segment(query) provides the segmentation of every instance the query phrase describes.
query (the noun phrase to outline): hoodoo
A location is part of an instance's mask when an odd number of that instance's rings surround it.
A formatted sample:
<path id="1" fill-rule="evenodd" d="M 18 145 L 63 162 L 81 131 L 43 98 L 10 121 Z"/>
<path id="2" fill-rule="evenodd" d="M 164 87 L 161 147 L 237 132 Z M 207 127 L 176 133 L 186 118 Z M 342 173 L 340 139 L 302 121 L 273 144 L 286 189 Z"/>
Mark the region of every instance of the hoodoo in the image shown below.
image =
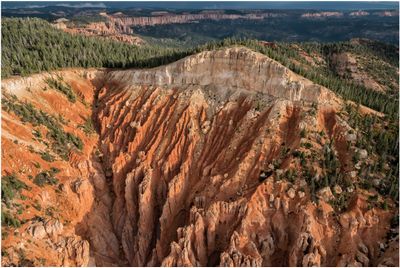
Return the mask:
<path id="1" fill-rule="evenodd" d="M 21 241 L 27 258 L 43 261 L 41 265 L 152 266 L 357 266 L 398 265 L 397 242 L 388 235 L 393 206 L 371 208 L 363 190 L 353 187 L 359 176 L 355 165 L 367 162 L 351 135 L 358 132 L 347 121 L 344 101 L 329 90 L 294 73 L 276 61 L 242 46 L 198 53 L 170 64 L 151 69 L 109 70 L 68 70 L 3 81 L 2 161 L 5 173 L 12 174 L 12 167 L 25 169 L 27 174 L 43 174 L 39 179 L 47 181 L 41 186 L 36 178 L 19 177 L 30 190 L 23 189 L 21 193 L 28 197 L 24 204 L 28 208 L 21 213 L 25 221 L 17 230 L 24 235 L 9 234 L 3 243 L 8 250 L 2 265 L 11 265 L 21 258 L 16 248 L 6 246 Z M 47 121 L 50 117 L 61 128 L 56 132 Z M 66 95 L 53 87 L 71 88 L 71 94 Z M 71 141 L 64 145 L 69 154 L 64 155 L 61 136 Z M 357 163 L 351 157 L 356 153 L 360 156 Z M 91 132 L 88 123 L 91 119 L 94 123 Z M 57 182 L 52 180 L 57 168 Z"/>

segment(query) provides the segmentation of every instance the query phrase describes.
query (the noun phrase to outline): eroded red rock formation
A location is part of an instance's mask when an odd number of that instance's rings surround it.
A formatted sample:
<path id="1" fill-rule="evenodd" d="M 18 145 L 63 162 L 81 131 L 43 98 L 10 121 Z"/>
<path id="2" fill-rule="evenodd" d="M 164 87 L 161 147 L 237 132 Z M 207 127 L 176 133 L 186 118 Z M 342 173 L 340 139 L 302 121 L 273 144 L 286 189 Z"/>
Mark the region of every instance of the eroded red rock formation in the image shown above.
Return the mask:
<path id="1" fill-rule="evenodd" d="M 131 26 L 149 26 L 166 24 L 179 23 L 190 23 L 195 22 L 201 20 L 235 20 L 239 19 L 254 20 L 261 20 L 272 17 L 285 17 L 287 14 L 279 13 L 258 12 L 243 14 L 224 14 L 223 12 L 213 11 L 204 11 L 197 14 L 172 14 L 168 13 L 156 16 L 129 17 L 120 14 L 118 15 L 108 15 L 102 12 L 102 15 L 107 17 L 110 22 L 114 24 L 117 28 L 123 32 L 132 33 Z"/>
<path id="2" fill-rule="evenodd" d="M 88 36 L 95 36 L 110 39 L 115 41 L 122 42 L 134 45 L 141 45 L 146 44 L 144 40 L 137 36 L 132 35 L 132 31 L 121 31 L 117 28 L 115 24 L 110 22 L 93 22 L 81 27 L 75 27 L 71 26 L 69 27 L 63 22 L 58 22 L 53 24 L 54 28 L 60 29 L 66 32 L 73 34 L 78 34 Z"/>
<path id="3" fill-rule="evenodd" d="M 334 189 L 323 188 L 315 196 L 312 189 L 313 180 L 318 181 L 323 168 L 319 160 L 330 140 L 334 140 L 333 150 L 341 164 L 343 174 L 350 177 L 354 168 L 350 157 L 356 148 L 348 137 L 351 127 L 345 123 L 339 113 L 343 102 L 327 89 L 317 85 L 293 73 L 275 61 L 244 48 L 231 48 L 197 54 L 168 65 L 146 70 L 109 71 L 88 74 L 87 79 L 95 89 L 93 111 L 98 128 L 98 136 L 93 138 L 84 155 L 71 155 L 66 165 L 73 174 L 79 174 L 79 178 L 65 176 L 65 204 L 59 206 L 65 209 L 72 205 L 78 210 L 77 215 L 62 215 L 71 218 L 75 238 L 66 238 L 66 230 L 54 223 L 50 229 L 43 225 L 46 235 L 51 233 L 63 241 L 59 246 L 62 255 L 47 254 L 59 260 L 54 265 L 87 265 L 90 259 L 98 266 L 113 265 L 152 266 L 286 266 L 341 266 L 398 265 L 397 244 L 387 238 L 395 206 L 386 210 L 368 207 L 367 193 L 351 186 L 342 189 L 338 184 Z M 342 212 L 331 201 L 338 200 L 340 192 L 349 196 L 349 206 Z M 41 237 L 41 228 L 29 222 L 23 226 Z M 301 175 L 312 166 L 312 184 Z M 23 86 L 15 82 L 9 82 L 6 86 L 9 90 Z M 82 86 L 74 85 L 75 76 L 69 80 L 76 91 L 82 91 Z M 294 152 L 307 154 L 306 165 Z M 34 256 L 46 246 L 41 245 L 29 256 Z M 30 88 L 40 87 L 31 81 Z M 6 146 L 17 146 L 10 141 Z"/>

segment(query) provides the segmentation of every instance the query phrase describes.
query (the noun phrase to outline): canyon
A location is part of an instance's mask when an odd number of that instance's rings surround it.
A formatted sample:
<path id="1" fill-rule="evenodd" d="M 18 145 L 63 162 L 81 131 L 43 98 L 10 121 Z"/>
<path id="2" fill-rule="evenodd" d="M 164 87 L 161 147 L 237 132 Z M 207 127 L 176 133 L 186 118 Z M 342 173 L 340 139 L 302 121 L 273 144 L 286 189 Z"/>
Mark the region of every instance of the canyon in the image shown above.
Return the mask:
<path id="1" fill-rule="evenodd" d="M 167 13 L 157 14 L 157 16 L 147 16 L 133 17 L 127 16 L 121 13 L 109 15 L 105 13 L 100 13 L 112 23 L 118 28 L 124 32 L 130 32 L 132 26 L 150 26 L 166 24 L 181 23 L 193 23 L 197 22 L 201 20 L 236 20 L 240 19 L 251 20 L 261 20 L 269 18 L 278 18 L 288 16 L 285 14 L 266 12 L 255 12 L 244 14 L 226 14 L 222 11 L 202 11 L 197 14 L 181 14 Z"/>
<path id="2" fill-rule="evenodd" d="M 21 225 L 15 228 L 2 226 L 2 266 L 30 264 L 49 266 L 385 266 L 399 266 L 398 251 L 398 226 L 393 229 L 391 222 L 399 209 L 391 199 L 385 199 L 386 209 L 371 204 L 371 192 L 354 185 L 361 179 L 356 166 L 374 161 L 374 157 L 356 147 L 356 140 L 360 130 L 353 128 L 346 120 L 345 101 L 328 89 L 313 83 L 266 56 L 243 47 L 230 47 L 192 55 L 170 64 L 149 69 L 114 70 L 110 69 L 69 69 L 2 80 L 2 176 L 15 174 L 26 186 L 19 195 L 24 197 L 8 209 L 11 214 L 18 215 Z M 67 158 L 63 160 L 51 146 L 53 137 L 48 126 L 21 119 L 22 111 L 41 110 L 60 125 L 67 137 L 76 137 L 82 141 L 82 148 L 69 146 Z M 321 162 L 328 154 L 339 161 L 338 170 L 346 182 L 318 188 L 313 184 L 321 184 L 326 167 Z M 31 178 L 47 170 L 57 178 L 59 183 L 39 185 Z M 72 89 L 76 101 L 49 86 L 49 79 Z M 362 113 L 375 113 L 370 109 L 350 103 Z M 357 152 L 360 156 L 358 162 L 353 164 L 352 156 Z M 93 131 L 88 131 L 85 124 L 93 121 Z M 53 161 L 46 161 L 45 152 L 53 156 Z M 343 210 L 338 203 L 345 199 L 347 205 Z M 115 24 L 123 26 L 132 22 L 119 23 L 116 18 Z M 23 108 L 29 103 L 34 107 Z"/>
<path id="3" fill-rule="evenodd" d="M 245 14 L 225 14 L 224 12 L 212 11 L 202 11 L 198 14 L 177 14 L 166 12 L 152 12 L 152 16 L 141 16 L 133 17 L 127 16 L 120 12 L 115 13 L 110 15 L 104 12 L 100 12 L 99 15 L 105 18 L 106 22 L 92 22 L 82 26 L 76 26 L 67 22 L 69 21 L 64 18 L 57 19 L 52 25 L 56 28 L 72 34 L 79 34 L 87 36 L 98 36 L 116 41 L 137 45 L 144 45 L 146 42 L 138 36 L 136 36 L 132 27 L 139 26 L 149 26 L 170 24 L 197 23 L 202 20 L 237 20 L 241 19 L 250 20 L 261 20 L 269 18 L 276 18 L 285 17 L 285 14 L 262 12 L 257 12 Z"/>
<path id="4" fill-rule="evenodd" d="M 259 10 L 244 12 L 241 14 L 232 14 L 228 13 L 223 10 L 204 10 L 197 13 L 188 13 L 176 14 L 172 12 L 152 12 L 151 16 L 132 16 L 126 15 L 121 12 L 110 14 L 103 12 L 99 14 L 104 17 L 112 24 L 122 32 L 127 33 L 133 33 L 131 28 L 137 26 L 151 26 L 167 24 L 193 23 L 197 23 L 203 20 L 252 20 L 256 21 L 275 18 L 283 18 L 293 16 L 299 16 L 302 18 L 310 18 L 308 19 L 350 16 L 350 17 L 367 16 L 367 15 L 384 17 L 389 16 L 398 16 L 398 11 L 387 10 L 379 12 L 374 12 L 370 13 L 365 11 L 357 11 L 346 14 L 342 12 L 331 11 L 315 12 L 314 13 L 306 12 L 294 15 L 281 12 L 272 12 L 264 10 Z"/>
<path id="5" fill-rule="evenodd" d="M 203 44 L 211 40 L 221 40 L 229 35 L 271 41 L 285 41 L 289 42 L 310 40 L 308 35 L 312 35 L 315 41 L 327 42 L 348 40 L 353 37 L 361 37 L 373 40 L 380 40 L 388 43 L 397 44 L 397 31 L 395 27 L 397 24 L 398 10 L 357 10 L 340 12 L 335 10 L 276 10 L 272 9 L 246 10 L 178 10 L 171 9 L 165 10 L 128 9 L 124 10 L 100 10 L 87 10 L 77 13 L 70 11 L 57 15 L 53 13 L 48 14 L 54 27 L 70 33 L 88 36 L 96 36 L 121 42 L 137 45 L 147 45 L 167 43 L 174 46 L 179 45 L 183 46 Z M 332 25 L 332 20 L 342 20 L 345 26 L 339 31 L 325 30 Z M 243 33 L 230 30 L 226 25 L 237 25 L 241 27 Z M 293 32 L 289 29 L 300 22 L 302 31 Z M 7 10 L 6 16 L 13 16 L 21 14 L 14 10 Z M 383 22 L 384 32 L 381 27 L 375 26 Z M 41 10 L 41 17 L 47 12 Z M 313 24 L 316 19 L 321 23 Z M 194 35 L 189 40 L 188 35 Z M 248 35 L 243 35 L 246 30 Z"/>
<path id="6" fill-rule="evenodd" d="M 113 40 L 119 42 L 127 43 L 133 45 L 137 45 L 139 46 L 145 44 L 144 40 L 137 36 L 132 35 L 132 31 L 126 31 L 120 32 L 120 30 L 114 26 L 115 24 L 108 22 L 93 22 L 81 27 L 68 27 L 66 23 L 69 20 L 65 19 L 60 19 L 51 25 L 56 28 L 64 31 L 68 33 L 81 35 L 88 36 L 96 36 L 104 38 Z M 128 32 L 130 34 L 125 34 L 124 32 Z"/>

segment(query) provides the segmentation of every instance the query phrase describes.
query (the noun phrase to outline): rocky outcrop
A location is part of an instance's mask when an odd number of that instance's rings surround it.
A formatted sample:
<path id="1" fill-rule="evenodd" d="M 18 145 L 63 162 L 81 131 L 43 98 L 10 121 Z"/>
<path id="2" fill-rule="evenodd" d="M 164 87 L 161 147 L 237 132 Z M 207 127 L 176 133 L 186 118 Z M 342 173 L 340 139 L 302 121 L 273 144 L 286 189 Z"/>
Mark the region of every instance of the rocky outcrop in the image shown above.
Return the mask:
<path id="1" fill-rule="evenodd" d="M 102 13 L 117 29 L 124 33 L 133 33 L 131 27 L 136 26 L 149 26 L 165 24 L 180 23 L 190 23 L 195 22 L 201 20 L 235 20 L 239 19 L 254 20 L 262 20 L 267 18 L 276 17 L 283 17 L 287 14 L 279 13 L 257 12 L 253 13 L 241 14 L 224 14 L 223 12 L 213 11 L 204 11 L 197 14 L 170 14 L 172 13 L 161 14 L 161 16 L 137 17 L 131 17 L 120 15 L 109 15 Z"/>
<path id="2" fill-rule="evenodd" d="M 57 159 L 53 162 L 46 161 L 40 157 L 40 152 L 49 148 L 44 126 L 33 126 L 30 121 L 24 122 L 11 111 L 3 111 L 2 133 L 2 147 L 8 149 L 2 152 L 2 175 L 12 172 L 23 172 L 18 174 L 19 179 L 29 186 L 29 191 L 24 192 L 25 198 L 18 201 L 25 209 L 17 214 L 25 220 L 18 229 L 2 241 L 3 249 L 7 251 L 9 257 L 2 260 L 2 265 L 71 266 L 87 266 L 96 255 L 98 265 L 109 266 L 119 262 L 119 244 L 114 234 L 109 215 L 111 204 L 110 194 L 99 159 L 91 154 L 97 142 L 97 135 L 87 136 L 79 127 L 92 113 L 88 104 L 93 101 L 95 85 L 103 80 L 103 71 L 92 69 L 70 69 L 2 81 L 2 95 L 13 96 L 22 103 L 30 103 L 34 107 L 55 118 L 62 128 L 79 136 L 84 145 L 81 152 L 73 151 L 68 155 L 68 162 Z M 73 88 L 80 101 L 71 104 L 60 92 L 50 88 L 46 82 L 47 78 L 61 79 Z M 32 181 L 38 173 L 53 169 L 56 173 L 56 186 L 39 186 Z M 31 134 L 35 131 L 44 133 L 39 140 Z"/>
<path id="3" fill-rule="evenodd" d="M 377 82 L 376 80 L 364 71 L 362 70 L 363 68 L 359 66 L 356 56 L 349 53 L 341 52 L 343 53 L 333 53 L 330 57 L 330 62 L 331 68 L 333 68 L 337 74 L 343 78 L 348 79 L 352 79 L 356 83 L 372 89 L 378 91 L 385 91 L 385 87 Z"/>
<path id="4" fill-rule="evenodd" d="M 67 26 L 64 22 L 58 22 L 53 24 L 54 28 L 60 29 L 66 32 L 73 34 L 78 34 L 88 36 L 95 36 L 110 39 L 115 41 L 122 42 L 134 45 L 141 45 L 146 44 L 144 40 L 137 36 L 132 35 L 132 31 L 126 31 L 128 34 L 124 32 L 120 32 L 118 28 L 116 28 L 115 24 L 108 22 L 96 22 L 90 23 L 82 27 L 75 27 L 72 25 Z"/>
<path id="5" fill-rule="evenodd" d="M 388 17 L 399 16 L 399 10 L 383 10 L 385 11 L 375 12 L 373 13 L 374 15 L 382 17 Z"/>
<path id="6" fill-rule="evenodd" d="M 128 262 L 134 266 L 215 266 L 252 266 L 289 265 L 293 266 L 336 265 L 340 262 L 368 264 L 377 257 L 376 253 L 358 253 L 356 244 L 347 249 L 344 244 L 350 234 L 357 241 L 361 241 L 363 231 L 382 237 L 385 233 L 377 222 L 388 222 L 383 213 L 366 226 L 343 225 L 340 229 L 331 207 L 326 202 L 336 199 L 331 190 L 322 193 L 319 206 L 312 202 L 307 184 L 297 182 L 293 185 L 278 181 L 278 169 L 272 164 L 280 158 L 279 153 L 285 146 L 294 149 L 300 145 L 299 129 L 305 127 L 312 133 L 322 128 L 333 137 L 335 132 L 343 131 L 342 136 L 347 132 L 334 127 L 335 121 L 326 118 L 322 126 L 306 111 L 314 103 L 332 110 L 340 102 L 331 92 L 296 75 L 271 59 L 243 48 L 230 48 L 191 56 L 169 65 L 147 70 L 131 70 L 110 72 L 98 96 L 101 148 L 116 198 L 113 207 L 113 222 Z M 287 169 L 289 165 L 301 168 L 283 155 L 280 168 Z M 370 212 L 362 211 L 360 217 L 371 219 Z M 375 248 L 374 239 L 362 242 Z M 326 114 L 322 108 L 317 113 Z M 330 112 L 329 117 L 335 117 L 334 112 Z"/>
<path id="7" fill-rule="evenodd" d="M 210 87 L 214 94 L 218 95 L 229 94 L 229 92 L 240 93 L 248 92 L 265 94 L 280 98 L 287 99 L 291 101 L 326 102 L 332 101 L 335 97 L 331 92 L 324 88 L 311 82 L 292 72 L 279 63 L 258 53 L 253 52 L 246 48 L 238 48 L 234 48 L 203 52 L 168 65 L 148 70 L 142 70 L 114 72 L 110 73 L 108 79 L 111 81 L 119 81 L 125 85 L 151 85 L 173 87 L 187 87 L 191 85 L 195 85 L 203 87 Z"/>
<path id="8" fill-rule="evenodd" d="M 63 165 L 62 179 L 57 191 L 49 187 L 45 189 L 32 188 L 32 194 L 62 209 L 62 221 L 51 219 L 29 221 L 22 227 L 27 230 L 18 242 L 33 238 L 37 245 L 28 244 L 25 249 L 31 256 L 47 258 L 47 265 L 146 266 L 321 266 L 399 264 L 386 237 L 393 211 L 370 207 L 363 192 L 353 188 L 351 192 L 337 187 L 327 187 L 316 193 L 310 185 L 320 181 L 322 159 L 329 139 L 334 139 L 335 145 L 331 148 L 342 163 L 350 153 L 349 148 L 342 145 L 350 130 L 337 112 L 342 102 L 332 92 L 293 73 L 278 63 L 258 53 L 239 47 L 199 53 L 166 66 L 143 70 L 120 70 L 89 73 L 85 76 L 92 84 L 95 95 L 84 99 L 93 103 L 93 113 L 98 133 L 87 137 L 81 135 L 86 145 L 81 153 L 72 152 Z M 87 105 L 50 102 L 45 98 L 47 93 L 21 91 L 18 97 L 41 96 L 40 106 L 51 111 L 52 105 L 58 105 L 75 127 L 83 122 L 75 112 L 88 116 Z M 83 86 L 84 75 L 80 72 L 66 79 L 83 96 L 88 96 L 89 88 Z M 352 195 L 345 211 L 338 210 L 333 205 L 344 191 Z M 8 167 L 21 164 L 8 155 L 3 161 Z M 9 248 L 8 264 L 15 263 L 16 249 Z M 12 81 L 5 83 L 7 89 L 18 88 L 21 82 Z M 42 89 L 42 82 L 38 79 L 25 84 Z M 5 146 L 20 148 L 11 141 L 6 141 Z M 315 173 L 305 177 L 306 167 Z M 17 237 L 13 236 L 6 241 L 8 246 Z"/>
<path id="9" fill-rule="evenodd" d="M 366 16 L 370 15 L 370 13 L 366 11 L 360 10 L 359 11 L 355 11 L 350 13 L 349 15 L 351 16 L 358 17 L 362 16 Z"/>
<path id="10" fill-rule="evenodd" d="M 83 267 L 88 266 L 89 262 L 89 243 L 86 241 L 78 240 L 72 237 L 68 237 L 60 242 L 59 246 L 62 250 L 58 257 L 61 261 L 61 266 L 72 266 Z"/>
<path id="11" fill-rule="evenodd" d="M 307 13 L 302 14 L 301 17 L 302 18 L 311 18 L 313 19 L 318 18 L 335 17 L 342 17 L 343 15 L 343 13 L 341 12 L 325 11 L 325 12 Z"/>

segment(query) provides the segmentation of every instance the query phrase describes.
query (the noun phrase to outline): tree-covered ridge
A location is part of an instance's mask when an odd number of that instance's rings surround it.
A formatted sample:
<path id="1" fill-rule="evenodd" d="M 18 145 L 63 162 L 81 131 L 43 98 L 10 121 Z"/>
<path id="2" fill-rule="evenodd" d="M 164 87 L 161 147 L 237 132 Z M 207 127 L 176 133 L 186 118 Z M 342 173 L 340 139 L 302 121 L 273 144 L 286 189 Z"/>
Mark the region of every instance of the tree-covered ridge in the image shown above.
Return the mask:
<path id="1" fill-rule="evenodd" d="M 399 56 L 398 47 L 380 42 L 365 40 L 361 40 L 357 42 L 342 42 L 321 44 L 319 43 L 279 44 L 277 50 L 284 55 L 284 59 L 285 65 L 301 75 L 336 92 L 345 99 L 351 100 L 395 117 L 398 115 L 398 58 Z M 355 81 L 350 77 L 344 77 L 339 75 L 336 71 L 331 56 L 336 53 L 350 53 L 358 58 L 357 64 L 361 65 L 361 69 L 376 81 L 388 88 L 385 92 L 378 92 Z M 305 52 L 309 55 L 322 59 L 324 63 L 313 64 L 306 60 L 301 52 Z"/>
<path id="2" fill-rule="evenodd" d="M 223 41 L 210 43 L 196 49 L 196 51 L 215 49 L 221 47 L 233 45 L 242 45 L 258 52 L 262 53 L 279 62 L 293 71 L 316 83 L 331 89 L 346 100 L 350 100 L 386 114 L 393 118 L 398 118 L 398 98 L 397 94 L 390 94 L 376 91 L 355 83 L 349 79 L 343 79 L 327 66 L 315 66 L 306 61 L 300 54 L 299 46 L 307 47 L 313 45 L 309 43 L 297 44 L 278 43 L 270 44 L 265 44 L 255 40 L 244 40 L 226 39 Z M 328 44 L 314 44 L 316 52 L 328 50 L 337 47 L 342 47 L 341 43 Z M 385 55 L 393 62 L 396 54 L 392 51 Z M 358 47 L 364 45 L 354 45 L 355 49 L 362 51 L 366 48 Z M 394 80 L 399 78 L 394 74 Z"/>
<path id="3" fill-rule="evenodd" d="M 391 67 L 384 70 L 376 68 L 370 72 L 377 73 L 376 69 L 393 79 L 398 80 L 396 69 L 398 60 L 398 47 L 377 42 L 346 42 L 322 44 L 318 43 L 301 43 L 297 44 L 277 43 L 270 45 L 261 43 L 257 40 L 227 39 L 217 42 L 211 42 L 195 48 L 185 48 L 155 45 L 139 47 L 104 39 L 69 34 L 54 28 L 46 21 L 34 18 L 23 19 L 19 18 L 5 18 L 2 22 L 2 51 L 2 78 L 14 75 L 27 75 L 34 73 L 68 67 L 83 67 L 138 68 L 153 67 L 169 63 L 198 52 L 230 46 L 242 45 L 266 55 L 278 61 L 295 72 L 309 79 L 334 91 L 344 98 L 364 105 L 394 117 L 398 116 L 398 102 L 397 93 L 378 92 L 364 87 L 337 75 L 328 64 L 322 65 L 315 65 L 311 64 L 301 56 L 301 50 L 325 58 L 329 63 L 328 56 L 335 51 L 350 51 L 354 53 L 362 54 L 367 58 L 379 58 L 381 62 Z"/>
<path id="4" fill-rule="evenodd" d="M 2 23 L 2 79 L 14 75 L 20 75 L 24 76 L 34 73 L 69 67 L 104 67 L 115 68 L 138 67 L 149 67 L 156 66 L 170 62 L 187 55 L 181 50 L 155 46 L 138 47 L 105 39 L 68 34 L 54 28 L 47 22 L 43 20 L 35 18 L 3 18 Z"/>
<path id="5" fill-rule="evenodd" d="M 385 86 L 386 90 L 395 95 L 397 95 L 399 79 L 398 76 L 398 65 L 399 51 L 397 46 L 380 42 L 362 39 L 355 39 L 348 42 L 344 42 L 328 43 L 324 44 L 320 43 L 303 43 L 295 44 L 304 52 L 314 60 L 316 56 L 322 58 L 325 62 L 317 64 L 321 71 L 336 74 L 337 63 L 334 63 L 333 56 L 343 54 L 351 55 L 356 62 L 353 63 L 356 67 L 360 69 L 377 82 Z M 297 53 L 296 58 L 304 63 L 305 62 L 309 64 L 304 58 Z M 293 49 L 293 44 L 286 44 L 286 49 Z M 351 74 L 350 76 L 340 78 L 351 79 Z"/>

